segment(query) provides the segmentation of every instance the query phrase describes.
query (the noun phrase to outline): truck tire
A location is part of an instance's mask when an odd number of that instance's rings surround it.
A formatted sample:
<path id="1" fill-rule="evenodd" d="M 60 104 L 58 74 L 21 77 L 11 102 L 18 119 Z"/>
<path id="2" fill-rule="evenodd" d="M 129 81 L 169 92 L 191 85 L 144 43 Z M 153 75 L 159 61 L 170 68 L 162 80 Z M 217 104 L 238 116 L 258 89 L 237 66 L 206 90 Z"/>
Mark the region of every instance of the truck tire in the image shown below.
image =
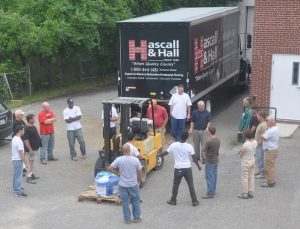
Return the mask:
<path id="1" fill-rule="evenodd" d="M 141 162 L 142 167 L 142 171 L 141 180 L 139 186 L 141 188 L 145 185 L 147 176 L 147 172 L 146 161 L 144 160 L 139 161 Z"/>
<path id="2" fill-rule="evenodd" d="M 157 156 L 157 158 L 155 170 L 159 170 L 163 167 L 164 161 L 164 156 L 159 154 L 161 153 L 159 152 Z"/>
<path id="3" fill-rule="evenodd" d="M 104 160 L 100 157 L 99 157 L 96 162 L 95 165 L 94 174 L 95 178 L 99 172 L 104 171 L 105 171 L 105 165 Z"/>

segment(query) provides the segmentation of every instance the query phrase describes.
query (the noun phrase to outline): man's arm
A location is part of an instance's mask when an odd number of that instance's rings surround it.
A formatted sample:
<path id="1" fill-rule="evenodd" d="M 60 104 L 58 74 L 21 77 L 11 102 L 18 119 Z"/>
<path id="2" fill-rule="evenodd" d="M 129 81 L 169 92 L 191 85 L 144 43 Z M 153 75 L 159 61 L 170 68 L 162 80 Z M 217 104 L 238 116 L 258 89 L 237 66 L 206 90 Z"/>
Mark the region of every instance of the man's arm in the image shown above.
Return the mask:
<path id="1" fill-rule="evenodd" d="M 210 126 L 211 126 L 211 122 L 209 122 L 208 121 L 206 130 L 207 132 Z"/>
<path id="2" fill-rule="evenodd" d="M 191 134 L 194 128 L 194 122 L 191 121 L 190 123 L 190 127 L 189 132 Z"/>
<path id="3" fill-rule="evenodd" d="M 55 122 L 56 120 L 55 114 L 53 113 L 52 112 L 53 117 L 45 120 L 44 123 L 47 124 L 51 124 Z"/>
<path id="4" fill-rule="evenodd" d="M 119 170 L 111 165 L 107 167 L 107 171 L 111 172 L 117 175 L 119 175 Z"/>
<path id="5" fill-rule="evenodd" d="M 24 140 L 24 143 L 28 149 L 31 156 L 33 153 L 33 151 L 30 144 L 29 140 Z"/>
<path id="6" fill-rule="evenodd" d="M 187 120 L 189 120 L 191 116 L 191 106 L 188 106 L 187 109 Z"/>
<path id="7" fill-rule="evenodd" d="M 139 183 L 141 181 L 142 173 L 142 169 L 141 169 L 137 171 L 137 177 Z"/>

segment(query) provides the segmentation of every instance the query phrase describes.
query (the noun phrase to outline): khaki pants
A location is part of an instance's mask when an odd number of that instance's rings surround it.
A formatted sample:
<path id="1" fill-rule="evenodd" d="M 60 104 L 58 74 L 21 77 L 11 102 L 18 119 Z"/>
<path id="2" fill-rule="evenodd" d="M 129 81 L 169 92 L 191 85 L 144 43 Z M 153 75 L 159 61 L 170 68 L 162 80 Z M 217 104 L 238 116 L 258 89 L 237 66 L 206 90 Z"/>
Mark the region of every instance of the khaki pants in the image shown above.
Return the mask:
<path id="1" fill-rule="evenodd" d="M 253 160 L 242 160 L 241 163 L 241 179 L 242 189 L 242 193 L 254 192 L 254 182 L 255 164 L 255 159 L 251 159 Z"/>
<path id="2" fill-rule="evenodd" d="M 275 184 L 275 165 L 276 159 L 278 155 L 279 151 L 277 150 L 265 150 L 264 154 L 264 158 L 265 174 L 266 180 L 268 184 Z"/>
<path id="3" fill-rule="evenodd" d="M 166 128 L 164 127 L 162 128 L 157 128 L 156 131 L 161 133 L 161 139 L 162 147 L 165 143 L 165 138 Z"/>

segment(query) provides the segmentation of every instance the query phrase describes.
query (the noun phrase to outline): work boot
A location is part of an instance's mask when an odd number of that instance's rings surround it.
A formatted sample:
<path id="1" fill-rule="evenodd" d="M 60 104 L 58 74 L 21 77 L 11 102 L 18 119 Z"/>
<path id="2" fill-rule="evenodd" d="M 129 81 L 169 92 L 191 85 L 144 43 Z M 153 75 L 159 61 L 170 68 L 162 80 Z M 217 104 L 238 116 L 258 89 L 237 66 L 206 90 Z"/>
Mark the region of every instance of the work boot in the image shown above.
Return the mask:
<path id="1" fill-rule="evenodd" d="M 202 199 L 209 199 L 214 198 L 214 195 L 207 193 L 206 195 L 202 196 Z"/>
<path id="2" fill-rule="evenodd" d="M 58 158 L 53 157 L 49 157 L 48 160 L 49 161 L 58 161 Z"/>
<path id="3" fill-rule="evenodd" d="M 199 201 L 197 200 L 192 202 L 192 206 L 194 206 L 194 207 L 199 205 Z"/>
<path id="4" fill-rule="evenodd" d="M 45 160 L 41 160 L 41 164 L 46 165 L 47 163 L 48 162 L 44 159 Z"/>
<path id="5" fill-rule="evenodd" d="M 253 192 L 251 191 L 248 192 L 248 197 L 251 198 L 253 198 Z"/>
<path id="6" fill-rule="evenodd" d="M 71 158 L 71 160 L 76 161 L 78 161 L 78 158 L 75 156 Z"/>
<path id="7" fill-rule="evenodd" d="M 36 181 L 30 177 L 27 177 L 26 182 L 32 184 L 36 184 Z"/>
<path id="8" fill-rule="evenodd" d="M 177 204 L 176 201 L 175 201 L 171 199 L 166 202 L 170 205 L 176 205 Z"/>
<path id="9" fill-rule="evenodd" d="M 31 178 L 35 180 L 40 178 L 38 177 L 40 176 L 36 176 L 36 175 L 32 173 L 31 176 Z"/>

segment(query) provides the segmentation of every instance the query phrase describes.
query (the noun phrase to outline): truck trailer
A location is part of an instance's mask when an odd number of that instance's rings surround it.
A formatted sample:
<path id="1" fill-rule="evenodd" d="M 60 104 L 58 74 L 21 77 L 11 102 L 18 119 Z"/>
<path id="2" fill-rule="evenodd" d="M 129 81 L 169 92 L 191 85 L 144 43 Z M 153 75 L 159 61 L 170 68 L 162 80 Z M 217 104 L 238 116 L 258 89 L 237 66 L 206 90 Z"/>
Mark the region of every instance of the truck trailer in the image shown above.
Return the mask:
<path id="1" fill-rule="evenodd" d="M 121 21 L 117 22 L 119 41 L 118 91 L 118 95 L 124 97 L 138 97 L 145 98 L 149 97 L 157 99 L 160 102 L 166 104 L 174 92 L 176 93 L 177 85 L 182 84 L 185 86 L 185 90 L 190 96 L 193 103 L 201 99 L 207 100 L 207 107 L 211 105 L 209 98 L 211 93 L 225 83 L 231 82 L 235 85 L 241 81 L 246 82 L 246 77 L 240 75 L 239 18 L 239 7 L 202 7 L 200 8 L 182 8 Z"/>

